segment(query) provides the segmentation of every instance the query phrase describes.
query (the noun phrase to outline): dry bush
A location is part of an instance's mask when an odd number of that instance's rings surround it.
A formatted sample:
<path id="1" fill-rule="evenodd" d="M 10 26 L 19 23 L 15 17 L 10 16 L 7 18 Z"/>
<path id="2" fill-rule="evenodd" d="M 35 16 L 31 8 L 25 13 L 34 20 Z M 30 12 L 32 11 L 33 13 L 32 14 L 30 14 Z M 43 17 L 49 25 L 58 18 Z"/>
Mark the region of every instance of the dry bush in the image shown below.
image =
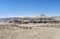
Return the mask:
<path id="1" fill-rule="evenodd" d="M 23 26 L 19 26 L 19 28 L 26 29 L 32 29 L 32 27 Z"/>

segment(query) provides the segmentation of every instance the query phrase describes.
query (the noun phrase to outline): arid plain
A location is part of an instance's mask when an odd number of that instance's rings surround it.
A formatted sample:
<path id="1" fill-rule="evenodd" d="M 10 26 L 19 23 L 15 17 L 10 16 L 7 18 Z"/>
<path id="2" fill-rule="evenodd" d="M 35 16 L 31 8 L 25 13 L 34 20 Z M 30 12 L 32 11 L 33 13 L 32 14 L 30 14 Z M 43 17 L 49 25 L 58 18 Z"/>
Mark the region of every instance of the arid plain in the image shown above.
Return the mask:
<path id="1" fill-rule="evenodd" d="M 25 29 L 27 28 L 23 29 L 21 27 L 13 26 L 0 26 L 0 39 L 60 39 L 60 28 L 58 27 L 59 28 L 53 27 L 33 27 L 30 29 Z"/>

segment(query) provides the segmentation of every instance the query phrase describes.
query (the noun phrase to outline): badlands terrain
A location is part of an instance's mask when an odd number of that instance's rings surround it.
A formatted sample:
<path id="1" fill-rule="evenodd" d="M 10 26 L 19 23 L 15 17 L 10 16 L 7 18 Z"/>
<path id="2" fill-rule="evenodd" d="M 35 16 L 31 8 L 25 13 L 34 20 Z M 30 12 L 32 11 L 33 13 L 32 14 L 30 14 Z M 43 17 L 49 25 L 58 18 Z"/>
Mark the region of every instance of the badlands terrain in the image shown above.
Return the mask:
<path id="1" fill-rule="evenodd" d="M 4 25 L 6 24 L 3 25 L 1 22 L 0 24 L 0 39 L 60 39 L 60 26 L 59 28 L 60 25 L 57 25 L 59 27 L 54 27 L 55 25 L 53 27 L 53 25 L 51 25 L 52 27 L 48 27 L 48 25 L 40 27 L 41 26 L 34 27 L 34 26 L 29 28 L 25 26 L 26 27 L 22 26 L 20 26 L 14 25 L 16 26 L 12 25 L 14 26 L 10 25 L 12 26 L 8 25 Z"/>
<path id="2" fill-rule="evenodd" d="M 16 18 L 4 18 L 0 19 L 0 39 L 60 39 L 60 17 L 46 17 L 45 15 L 41 15 L 37 18 L 32 18 L 34 19 L 30 18 L 18 18 L 20 17 Z M 14 19 L 16 20 L 13 20 Z"/>

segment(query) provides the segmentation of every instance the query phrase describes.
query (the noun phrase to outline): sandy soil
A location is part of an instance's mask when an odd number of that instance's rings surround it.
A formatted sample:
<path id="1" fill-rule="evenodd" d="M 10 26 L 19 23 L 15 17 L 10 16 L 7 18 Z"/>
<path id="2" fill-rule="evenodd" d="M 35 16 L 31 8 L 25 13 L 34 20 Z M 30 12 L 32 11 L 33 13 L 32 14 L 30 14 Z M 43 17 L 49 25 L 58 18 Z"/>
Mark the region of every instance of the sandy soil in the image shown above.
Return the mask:
<path id="1" fill-rule="evenodd" d="M 0 39 L 60 39 L 60 28 L 47 27 L 35 27 L 31 29 L 22 29 L 18 27 L 10 26 L 0 26 Z"/>

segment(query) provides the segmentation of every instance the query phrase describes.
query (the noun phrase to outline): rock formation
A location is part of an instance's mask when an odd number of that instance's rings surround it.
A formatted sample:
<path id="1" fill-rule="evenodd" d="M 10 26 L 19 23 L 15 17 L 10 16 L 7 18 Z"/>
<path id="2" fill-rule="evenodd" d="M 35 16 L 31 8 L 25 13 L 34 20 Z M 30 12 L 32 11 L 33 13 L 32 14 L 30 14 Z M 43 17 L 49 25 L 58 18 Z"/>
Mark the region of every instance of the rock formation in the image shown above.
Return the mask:
<path id="1" fill-rule="evenodd" d="M 17 23 L 22 24 L 35 23 L 60 23 L 60 20 L 57 20 L 52 17 L 47 17 L 46 15 L 42 14 L 38 16 L 33 18 L 31 17 L 23 17 L 22 19 L 22 17 L 19 19 L 15 19 L 7 21 L 10 23 Z"/>

